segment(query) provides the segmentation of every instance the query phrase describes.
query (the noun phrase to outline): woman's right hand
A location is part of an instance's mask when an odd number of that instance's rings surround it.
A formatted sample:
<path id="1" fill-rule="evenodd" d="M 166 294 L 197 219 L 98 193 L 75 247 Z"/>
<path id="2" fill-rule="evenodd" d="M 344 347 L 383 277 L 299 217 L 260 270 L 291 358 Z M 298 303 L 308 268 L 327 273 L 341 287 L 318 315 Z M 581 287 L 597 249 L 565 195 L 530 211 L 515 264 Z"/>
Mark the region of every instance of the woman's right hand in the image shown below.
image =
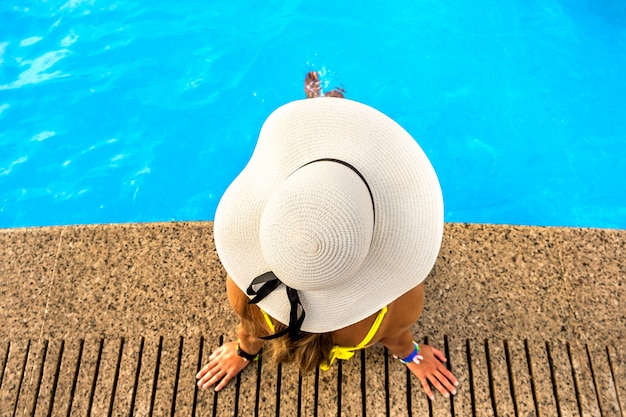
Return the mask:
<path id="1" fill-rule="evenodd" d="M 209 362 L 204 366 L 196 376 L 198 386 L 204 389 L 207 389 L 216 384 L 215 391 L 219 391 L 226 386 L 228 382 L 243 370 L 249 363 L 237 354 L 237 342 L 229 342 L 222 345 L 213 352 L 209 358 Z"/>
<path id="2" fill-rule="evenodd" d="M 447 368 L 444 363 L 448 361 L 443 352 L 429 345 L 419 344 L 419 353 L 422 357 L 421 361 L 417 364 L 412 362 L 407 364 L 412 373 L 417 376 L 427 396 L 432 400 L 435 398 L 430 385 L 431 385 L 447 398 L 449 398 L 450 394 L 455 395 L 457 392 L 456 387 L 460 384 L 454 376 Z"/>

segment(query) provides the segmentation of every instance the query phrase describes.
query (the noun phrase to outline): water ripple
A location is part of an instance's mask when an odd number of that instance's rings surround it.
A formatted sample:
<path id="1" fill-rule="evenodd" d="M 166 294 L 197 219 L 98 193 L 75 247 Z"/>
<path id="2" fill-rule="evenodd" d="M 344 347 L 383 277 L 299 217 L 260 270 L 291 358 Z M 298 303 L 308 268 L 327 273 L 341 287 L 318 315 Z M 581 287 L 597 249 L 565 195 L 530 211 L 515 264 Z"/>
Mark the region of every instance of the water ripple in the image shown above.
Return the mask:
<path id="1" fill-rule="evenodd" d="M 59 61 L 69 55 L 70 51 L 66 49 L 62 49 L 60 50 L 47 52 L 31 61 L 21 61 L 20 66 L 30 65 L 29 68 L 22 72 L 19 76 L 17 80 L 9 84 L 0 85 L 0 90 L 5 90 L 19 88 L 26 85 L 35 84 L 50 80 L 69 76 L 71 74 L 65 74 L 60 71 L 50 72 L 44 72 L 52 67 Z"/>
<path id="2" fill-rule="evenodd" d="M 20 46 L 23 47 L 32 45 L 42 40 L 43 38 L 44 37 L 37 36 L 34 36 L 24 39 L 20 42 Z"/>
<path id="3" fill-rule="evenodd" d="M 40 142 L 45 140 L 51 137 L 56 135 L 56 132 L 52 131 L 44 131 L 34 135 L 31 139 L 31 141 L 36 141 Z"/>
<path id="4" fill-rule="evenodd" d="M 25 156 L 23 156 L 11 162 L 7 168 L 0 169 L 0 176 L 4 176 L 9 175 L 15 166 L 23 163 L 27 161 L 28 158 Z"/>
<path id="5" fill-rule="evenodd" d="M 77 41 L 79 37 L 74 32 L 70 32 L 70 34 L 69 34 L 61 40 L 60 45 L 64 47 L 68 47 L 73 44 Z"/>

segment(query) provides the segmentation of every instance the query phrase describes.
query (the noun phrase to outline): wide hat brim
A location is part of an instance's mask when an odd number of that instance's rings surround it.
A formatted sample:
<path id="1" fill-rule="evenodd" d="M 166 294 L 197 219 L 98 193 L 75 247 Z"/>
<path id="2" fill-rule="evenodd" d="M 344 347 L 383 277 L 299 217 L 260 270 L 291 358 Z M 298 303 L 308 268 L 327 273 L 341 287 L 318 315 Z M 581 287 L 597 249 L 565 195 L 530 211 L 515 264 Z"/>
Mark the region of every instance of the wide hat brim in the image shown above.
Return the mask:
<path id="1" fill-rule="evenodd" d="M 443 197 L 436 174 L 428 158 L 410 134 L 388 116 L 366 105 L 346 99 L 318 98 L 291 102 L 275 110 L 264 123 L 257 144 L 250 161 L 228 188 L 219 203 L 214 220 L 214 233 L 216 248 L 222 264 L 236 285 L 244 291 L 249 287 L 253 279 L 271 270 L 262 250 L 260 240 L 260 222 L 267 201 L 280 184 L 295 171 L 313 161 L 324 159 L 340 160 L 354 167 L 363 177 L 369 186 L 375 210 L 374 228 L 370 250 L 355 277 L 330 289 L 298 291 L 306 316 L 301 329 L 313 333 L 330 332 L 353 324 L 373 314 L 422 282 L 432 269 L 440 248 L 443 230 Z M 286 293 L 278 288 L 257 304 L 272 317 L 284 324 L 289 322 L 290 305 Z"/>

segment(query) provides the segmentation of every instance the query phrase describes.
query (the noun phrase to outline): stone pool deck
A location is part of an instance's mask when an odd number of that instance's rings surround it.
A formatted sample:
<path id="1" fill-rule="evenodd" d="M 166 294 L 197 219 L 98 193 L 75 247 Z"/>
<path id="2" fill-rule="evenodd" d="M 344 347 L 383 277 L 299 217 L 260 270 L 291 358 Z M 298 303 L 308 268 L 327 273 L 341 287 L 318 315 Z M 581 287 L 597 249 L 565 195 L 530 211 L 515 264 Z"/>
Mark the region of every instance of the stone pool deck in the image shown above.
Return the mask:
<path id="1" fill-rule="evenodd" d="M 450 401 L 440 396 L 430 403 L 400 364 L 391 360 L 379 345 L 327 372 L 301 376 L 290 367 L 273 368 L 261 361 L 246 369 L 239 380 L 218 395 L 195 388 L 194 373 L 220 341 L 233 338 L 236 320 L 225 299 L 224 273 L 214 250 L 211 222 L 56 227 L 0 230 L 0 416 L 136 415 L 173 416 L 193 415 L 376 416 L 626 416 L 626 231 L 589 229 L 447 224 L 440 256 L 427 282 L 426 306 L 422 318 L 414 328 L 415 336 L 447 351 L 450 367 L 460 380 L 459 394 Z"/>

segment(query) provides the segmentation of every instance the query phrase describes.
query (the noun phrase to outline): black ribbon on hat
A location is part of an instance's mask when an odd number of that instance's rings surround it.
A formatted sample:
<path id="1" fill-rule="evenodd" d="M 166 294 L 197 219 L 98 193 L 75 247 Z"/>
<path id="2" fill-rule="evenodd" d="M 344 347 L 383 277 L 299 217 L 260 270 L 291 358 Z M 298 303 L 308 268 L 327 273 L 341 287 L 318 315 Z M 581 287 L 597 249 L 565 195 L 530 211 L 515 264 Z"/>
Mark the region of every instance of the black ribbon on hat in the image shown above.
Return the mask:
<path id="1" fill-rule="evenodd" d="M 332 158 L 323 158 L 311 161 L 298 168 L 299 169 L 316 162 L 325 161 L 338 163 L 352 170 L 363 182 L 367 189 L 369 193 L 372 205 L 374 222 L 375 224 L 375 218 L 376 218 L 374 198 L 370 187 L 364 176 L 352 165 L 344 161 Z"/>
<path id="2" fill-rule="evenodd" d="M 287 295 L 290 305 L 290 315 L 288 327 L 281 331 L 272 335 L 259 337 L 264 340 L 268 340 L 275 339 L 289 333 L 290 339 L 297 340 L 300 336 L 300 329 L 305 317 L 305 312 L 300 300 L 297 290 L 294 289 L 282 283 L 274 273 L 270 271 L 263 274 L 255 278 L 248 287 L 246 291 L 248 295 L 253 297 L 248 304 L 256 304 L 262 300 L 280 285 L 285 285 Z M 252 286 L 261 284 L 261 286 L 257 291 Z M 299 310 L 301 310 L 301 315 L 298 317 Z"/>

